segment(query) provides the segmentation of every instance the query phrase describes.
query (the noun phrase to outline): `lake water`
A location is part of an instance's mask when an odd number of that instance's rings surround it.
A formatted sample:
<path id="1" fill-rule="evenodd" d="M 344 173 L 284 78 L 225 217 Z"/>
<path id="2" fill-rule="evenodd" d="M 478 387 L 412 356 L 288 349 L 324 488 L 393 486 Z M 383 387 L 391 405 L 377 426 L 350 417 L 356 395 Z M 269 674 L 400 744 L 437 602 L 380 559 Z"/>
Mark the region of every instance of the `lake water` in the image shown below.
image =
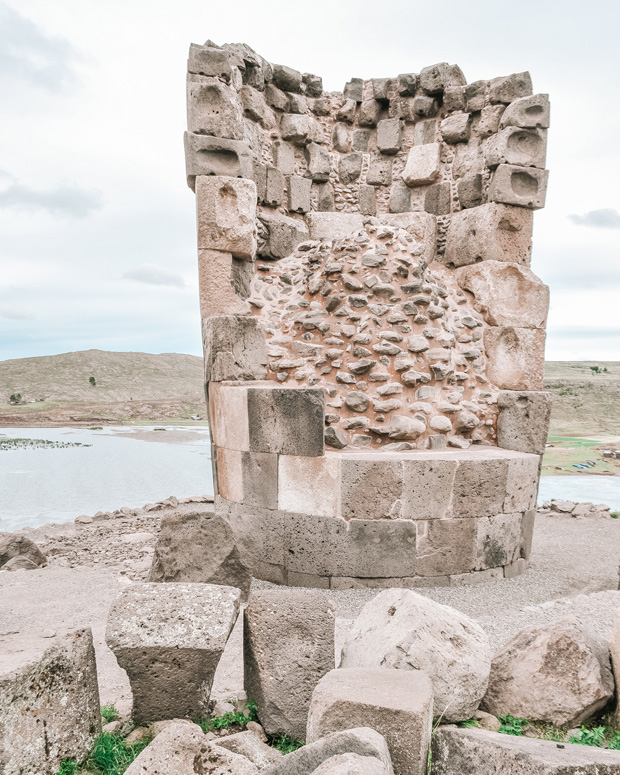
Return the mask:
<path id="1" fill-rule="evenodd" d="M 123 426 L 92 430 L 73 428 L 34 428 L 0 429 L 0 437 L 36 439 L 92 445 L 87 447 L 0 449 L 0 531 L 10 531 L 29 526 L 35 527 L 46 523 L 71 521 L 81 514 L 92 515 L 98 511 L 114 510 L 123 506 L 136 507 L 174 495 L 180 498 L 213 493 L 209 430 L 205 427 L 169 427 L 163 432 L 150 427 L 131 427 Z M 605 503 L 620 511 L 620 478 L 591 475 L 542 476 L 538 502 L 554 499 Z"/>
<path id="2" fill-rule="evenodd" d="M 87 447 L 0 449 L 0 531 L 11 531 L 27 526 L 35 527 L 46 523 L 71 521 L 81 514 L 92 515 L 100 510 L 107 511 L 126 506 L 133 508 L 174 495 L 180 498 L 213 493 L 209 430 L 205 427 L 174 428 L 158 431 L 151 427 L 107 427 L 100 431 L 75 428 L 0 428 L 0 437 L 38 439 L 92 445 Z"/>

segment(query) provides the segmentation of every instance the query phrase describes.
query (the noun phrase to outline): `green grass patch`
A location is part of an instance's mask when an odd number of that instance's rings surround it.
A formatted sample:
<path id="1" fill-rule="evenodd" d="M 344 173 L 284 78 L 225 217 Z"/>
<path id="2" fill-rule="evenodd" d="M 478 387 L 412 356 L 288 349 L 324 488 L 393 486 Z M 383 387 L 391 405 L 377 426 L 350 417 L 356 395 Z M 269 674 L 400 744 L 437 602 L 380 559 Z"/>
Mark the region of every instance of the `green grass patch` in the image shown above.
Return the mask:
<path id="1" fill-rule="evenodd" d="M 198 719 L 196 722 L 205 733 L 236 727 L 241 730 L 245 729 L 250 721 L 258 721 L 257 710 L 257 704 L 251 699 L 246 702 L 246 712 L 236 711 L 234 712 L 230 711 L 220 716 Z"/>
<path id="2" fill-rule="evenodd" d="M 533 722 L 509 715 L 499 717 L 500 723 L 500 733 L 516 736 L 522 736 L 526 733 L 530 736 L 542 740 L 620 750 L 620 731 L 609 724 L 612 716 L 607 716 L 597 722 L 581 726 L 578 733 L 569 735 L 569 731 L 564 727 L 557 727 L 552 724 L 543 722 Z M 461 727 L 473 726 L 474 719 L 460 723 Z"/>
<path id="3" fill-rule="evenodd" d="M 528 724 L 527 720 L 513 716 L 509 714 L 504 716 L 499 716 L 500 724 L 499 732 L 510 735 L 517 736 L 523 736 L 523 728 Z"/>
<path id="4" fill-rule="evenodd" d="M 549 435 L 548 438 L 548 443 L 563 442 L 568 442 L 567 446 L 576 447 L 590 447 L 600 445 L 600 441 L 578 437 L 556 436 Z"/>
<path id="5" fill-rule="evenodd" d="M 284 754 L 292 753 L 302 747 L 305 743 L 285 734 L 273 736 L 268 740 L 270 745 Z"/>
<path id="6" fill-rule="evenodd" d="M 105 722 L 108 723 L 115 721 L 119 719 L 119 715 L 114 705 L 101 706 L 100 713 Z"/>
<path id="7" fill-rule="evenodd" d="M 129 766 L 146 747 L 150 743 L 150 738 L 141 740 L 132 745 L 127 745 L 121 737 L 114 734 L 102 733 L 95 741 L 90 754 L 84 762 L 80 764 L 71 760 L 64 760 L 61 764 L 57 775 L 100 775 L 122 775 Z"/>
<path id="8" fill-rule="evenodd" d="M 27 449 L 61 449 L 75 447 L 91 447 L 91 444 L 84 444 L 77 442 L 64 442 L 41 439 L 15 438 L 0 437 L 0 451 L 4 450 Z"/>

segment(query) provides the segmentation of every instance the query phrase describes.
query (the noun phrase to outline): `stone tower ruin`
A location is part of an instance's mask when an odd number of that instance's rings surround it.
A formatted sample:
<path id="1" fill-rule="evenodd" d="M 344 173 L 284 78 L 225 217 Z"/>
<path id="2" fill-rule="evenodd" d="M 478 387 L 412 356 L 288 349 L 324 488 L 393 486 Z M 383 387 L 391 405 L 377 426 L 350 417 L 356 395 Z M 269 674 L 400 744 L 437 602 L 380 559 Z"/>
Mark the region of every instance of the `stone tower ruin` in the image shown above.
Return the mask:
<path id="1" fill-rule="evenodd" d="M 459 66 L 444 63 L 389 78 L 349 80 L 342 93 L 323 91 L 321 78 L 268 62 L 243 43 L 218 46 L 210 42 L 190 47 L 187 87 L 188 129 L 185 138 L 187 181 L 196 195 L 200 296 L 206 384 L 213 449 L 216 511 L 228 519 L 253 576 L 277 583 L 313 587 L 452 585 L 516 575 L 524 570 L 530 552 L 540 465 L 549 419 L 549 397 L 542 390 L 548 289 L 530 269 L 533 211 L 544 206 L 547 181 L 545 162 L 549 106 L 547 95 L 534 94 L 529 72 L 468 84 Z"/>

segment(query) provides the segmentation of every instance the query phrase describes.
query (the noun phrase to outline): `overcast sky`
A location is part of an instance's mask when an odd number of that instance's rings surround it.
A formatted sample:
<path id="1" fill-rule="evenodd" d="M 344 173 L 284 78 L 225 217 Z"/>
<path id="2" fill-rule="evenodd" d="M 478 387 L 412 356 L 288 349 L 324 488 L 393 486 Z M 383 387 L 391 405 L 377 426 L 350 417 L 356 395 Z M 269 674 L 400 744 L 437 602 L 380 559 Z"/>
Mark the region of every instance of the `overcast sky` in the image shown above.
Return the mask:
<path id="1" fill-rule="evenodd" d="M 0 0 L 0 360 L 93 348 L 201 354 L 197 290 L 193 193 L 185 185 L 182 137 L 185 123 L 185 68 L 189 42 L 247 42 L 269 61 L 322 75 L 325 89 L 340 90 L 348 78 L 391 76 L 443 61 L 460 64 L 469 82 L 530 69 L 536 92 L 549 93 L 553 109 L 547 159 L 551 174 L 546 208 L 535 215 L 533 270 L 552 287 L 546 358 L 556 360 L 620 360 L 620 158 L 619 151 L 620 4 L 615 0 L 521 0 L 516 4 L 495 0 L 381 0 L 315 0 L 310 4 L 285 0 L 237 0 L 228 3 L 190 0 Z"/>

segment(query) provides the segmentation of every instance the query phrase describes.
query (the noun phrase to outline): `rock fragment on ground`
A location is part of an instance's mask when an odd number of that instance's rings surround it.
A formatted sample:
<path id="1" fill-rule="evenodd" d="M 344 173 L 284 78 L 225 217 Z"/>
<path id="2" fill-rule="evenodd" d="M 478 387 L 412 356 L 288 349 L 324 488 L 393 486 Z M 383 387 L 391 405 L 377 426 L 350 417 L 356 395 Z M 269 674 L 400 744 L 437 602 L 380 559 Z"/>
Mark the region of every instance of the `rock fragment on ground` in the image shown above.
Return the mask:
<path id="1" fill-rule="evenodd" d="M 12 560 L 19 558 L 23 560 L 27 560 L 31 563 L 30 567 L 25 564 L 21 566 L 25 569 L 31 569 L 45 565 L 47 561 L 46 556 L 34 542 L 25 536 L 16 533 L 0 532 L 0 568 L 4 567 Z M 9 569 L 17 569 L 18 563 L 15 561 Z"/>

